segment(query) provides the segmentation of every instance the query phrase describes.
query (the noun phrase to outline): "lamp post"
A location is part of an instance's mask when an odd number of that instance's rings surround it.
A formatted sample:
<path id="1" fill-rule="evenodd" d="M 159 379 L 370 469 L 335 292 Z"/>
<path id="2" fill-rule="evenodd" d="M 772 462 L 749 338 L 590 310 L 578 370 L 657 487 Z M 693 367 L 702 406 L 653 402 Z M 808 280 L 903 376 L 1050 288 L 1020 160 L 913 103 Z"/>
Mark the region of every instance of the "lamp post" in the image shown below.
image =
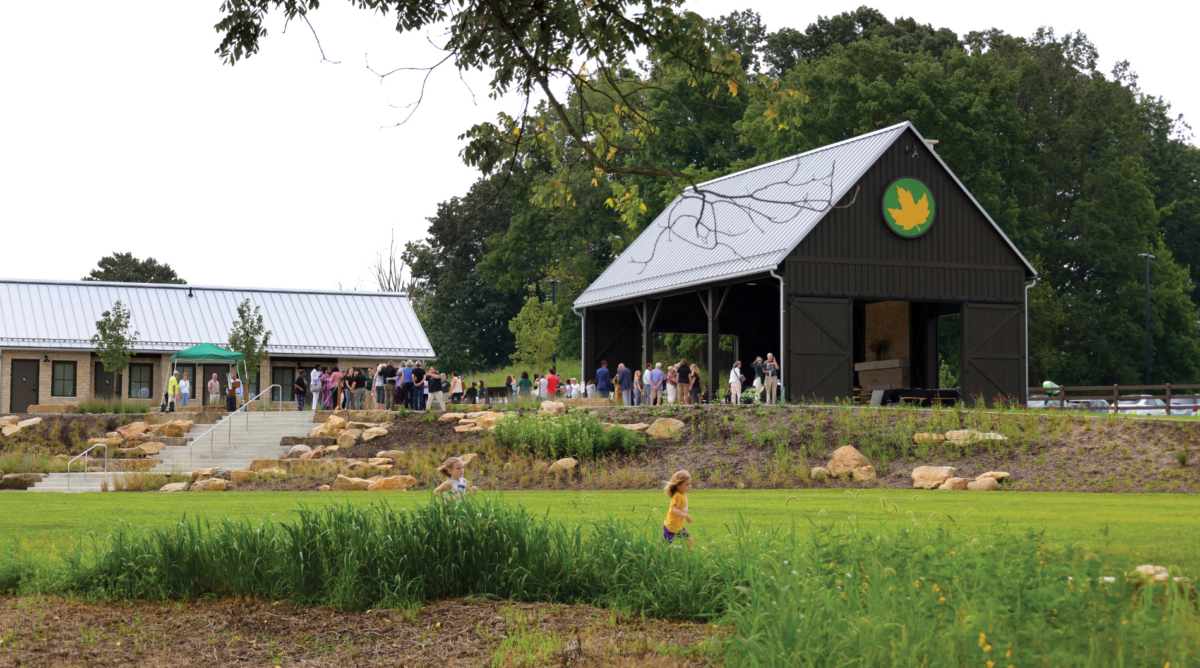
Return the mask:
<path id="1" fill-rule="evenodd" d="M 1150 309 L 1150 260 L 1157 257 L 1147 252 L 1146 253 L 1137 254 L 1145 259 L 1144 279 L 1145 283 L 1145 370 L 1144 383 L 1147 385 L 1151 384 L 1151 332 Z"/>
<path id="2" fill-rule="evenodd" d="M 552 285 L 552 304 L 555 308 L 555 322 L 557 322 L 556 295 L 557 291 L 557 284 L 560 282 L 559 279 L 549 279 Z M 552 358 L 553 367 L 557 368 L 557 354 L 555 353 Z"/>

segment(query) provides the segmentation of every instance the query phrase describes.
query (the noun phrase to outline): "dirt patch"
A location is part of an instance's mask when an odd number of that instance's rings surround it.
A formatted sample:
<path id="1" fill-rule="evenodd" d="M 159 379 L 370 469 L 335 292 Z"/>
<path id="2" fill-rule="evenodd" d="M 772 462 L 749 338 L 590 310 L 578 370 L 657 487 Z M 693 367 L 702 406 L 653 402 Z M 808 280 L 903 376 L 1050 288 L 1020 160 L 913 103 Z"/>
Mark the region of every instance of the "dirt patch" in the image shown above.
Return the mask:
<path id="1" fill-rule="evenodd" d="M 714 627 L 626 617 L 610 611 L 586 606 L 506 602 L 470 598 L 433 602 L 416 611 L 380 610 L 357 613 L 240 598 L 200 602 L 94 604 L 59 598 L 2 596 L 0 608 L 0 661 L 7 665 L 47 666 L 288 665 L 346 666 L 490 665 L 555 666 L 709 666 Z"/>

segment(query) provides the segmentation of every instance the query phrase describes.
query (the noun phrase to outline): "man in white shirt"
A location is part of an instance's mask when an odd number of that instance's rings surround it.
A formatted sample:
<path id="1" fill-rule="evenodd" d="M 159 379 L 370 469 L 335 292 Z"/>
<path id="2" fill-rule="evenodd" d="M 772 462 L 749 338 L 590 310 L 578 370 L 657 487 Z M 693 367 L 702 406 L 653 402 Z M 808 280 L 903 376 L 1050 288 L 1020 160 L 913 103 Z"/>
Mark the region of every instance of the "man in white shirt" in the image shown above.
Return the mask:
<path id="1" fill-rule="evenodd" d="M 319 408 L 319 403 L 322 393 L 321 389 L 323 376 L 319 366 L 315 366 L 310 374 L 310 391 L 313 397 L 313 410 L 315 411 Z"/>
<path id="2" fill-rule="evenodd" d="M 537 395 L 539 398 L 544 400 L 549 398 L 547 390 L 548 384 L 547 377 L 543 376 L 537 382 L 538 389 L 537 391 Z"/>

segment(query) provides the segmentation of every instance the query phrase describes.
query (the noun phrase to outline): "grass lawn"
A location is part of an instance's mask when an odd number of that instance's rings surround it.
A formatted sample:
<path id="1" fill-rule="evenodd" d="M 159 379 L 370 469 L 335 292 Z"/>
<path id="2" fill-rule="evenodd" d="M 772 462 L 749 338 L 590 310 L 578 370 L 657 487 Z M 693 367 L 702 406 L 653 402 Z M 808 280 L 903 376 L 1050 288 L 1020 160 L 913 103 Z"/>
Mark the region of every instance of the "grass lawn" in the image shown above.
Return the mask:
<path id="1" fill-rule="evenodd" d="M 954 522 L 963 529 L 982 530 L 1004 524 L 1010 529 L 1044 529 L 1049 541 L 1065 544 L 1083 542 L 1099 551 L 1132 557 L 1138 561 L 1181 567 L 1193 574 L 1200 571 L 1200 501 L 1189 495 L 1153 494 L 994 493 L 988 494 L 882 490 L 863 490 L 853 495 L 844 490 L 698 490 L 688 496 L 696 523 L 688 528 L 698 541 L 722 540 L 740 519 L 749 522 L 752 530 L 782 528 L 808 532 L 808 519 L 824 512 L 827 518 L 855 521 L 865 529 L 882 522 Z M 363 503 L 385 500 L 401 508 L 429 500 L 428 492 L 383 495 L 378 493 L 238 492 L 230 493 L 0 494 L 0 546 L 49 555 L 72 549 L 80 540 L 99 541 L 121 520 L 140 527 L 162 527 L 188 516 L 289 520 L 295 508 L 344 501 Z M 659 491 L 533 491 L 499 493 L 499 497 L 563 522 L 584 522 L 607 514 L 645 525 L 647 532 L 658 532 L 668 501 Z"/>

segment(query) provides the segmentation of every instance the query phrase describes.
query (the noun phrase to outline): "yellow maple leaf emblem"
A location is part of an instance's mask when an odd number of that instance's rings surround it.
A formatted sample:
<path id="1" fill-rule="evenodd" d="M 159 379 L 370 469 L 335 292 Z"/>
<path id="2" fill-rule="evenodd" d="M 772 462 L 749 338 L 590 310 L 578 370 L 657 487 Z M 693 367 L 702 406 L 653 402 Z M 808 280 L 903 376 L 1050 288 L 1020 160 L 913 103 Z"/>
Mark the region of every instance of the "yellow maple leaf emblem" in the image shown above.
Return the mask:
<path id="1" fill-rule="evenodd" d="M 927 195 L 923 194 L 919 201 L 914 201 L 911 192 L 897 185 L 898 197 L 901 207 L 900 209 L 888 208 L 894 222 L 906 231 L 917 229 L 929 219 L 930 213 Z"/>

